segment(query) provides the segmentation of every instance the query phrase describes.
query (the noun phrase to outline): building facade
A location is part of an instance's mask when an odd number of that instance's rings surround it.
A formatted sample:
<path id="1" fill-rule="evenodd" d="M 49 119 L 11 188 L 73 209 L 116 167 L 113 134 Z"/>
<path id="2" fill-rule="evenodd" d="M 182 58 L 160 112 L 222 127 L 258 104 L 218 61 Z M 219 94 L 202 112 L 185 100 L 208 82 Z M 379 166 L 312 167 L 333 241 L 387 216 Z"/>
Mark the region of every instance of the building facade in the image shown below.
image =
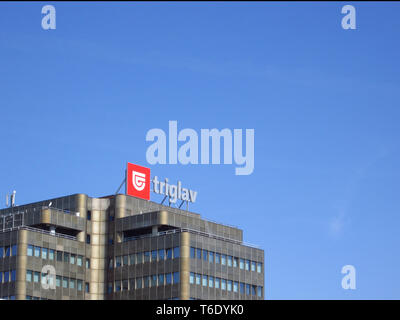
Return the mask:
<path id="1" fill-rule="evenodd" d="M 93 199 L 82 193 L 0 210 L 0 298 L 21 300 L 30 299 L 34 300 L 43 299 L 107 300 L 126 299 L 140 300 L 177 299 L 242 299 L 259 300 L 264 299 L 264 250 L 243 243 L 243 230 L 203 219 L 198 214 L 122 194 Z"/>

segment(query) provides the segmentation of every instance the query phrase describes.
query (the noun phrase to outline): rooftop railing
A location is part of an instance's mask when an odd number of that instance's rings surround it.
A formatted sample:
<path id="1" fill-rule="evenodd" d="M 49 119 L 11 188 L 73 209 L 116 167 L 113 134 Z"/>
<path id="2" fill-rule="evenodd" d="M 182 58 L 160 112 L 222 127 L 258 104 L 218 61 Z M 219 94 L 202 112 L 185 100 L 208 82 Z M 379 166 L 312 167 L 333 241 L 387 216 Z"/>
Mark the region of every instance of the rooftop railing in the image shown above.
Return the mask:
<path id="1" fill-rule="evenodd" d="M 185 232 L 189 232 L 193 234 L 204 236 L 218 240 L 225 241 L 232 243 L 250 247 L 259 249 L 260 247 L 256 245 L 229 238 L 196 230 L 188 228 L 179 228 L 175 229 L 158 232 L 155 234 L 148 234 L 137 236 L 132 236 L 124 238 L 124 242 L 136 240 L 146 238 L 150 238 L 152 237 L 165 235 Z"/>
<path id="2" fill-rule="evenodd" d="M 20 226 L 16 227 L 4 229 L 1 231 L 0 232 L 7 232 L 19 230 L 26 230 L 34 232 L 36 232 L 53 236 L 66 239 L 73 240 L 77 241 L 77 237 L 75 236 L 68 235 L 59 233 L 55 233 L 50 231 L 32 227 L 26 226 Z"/>

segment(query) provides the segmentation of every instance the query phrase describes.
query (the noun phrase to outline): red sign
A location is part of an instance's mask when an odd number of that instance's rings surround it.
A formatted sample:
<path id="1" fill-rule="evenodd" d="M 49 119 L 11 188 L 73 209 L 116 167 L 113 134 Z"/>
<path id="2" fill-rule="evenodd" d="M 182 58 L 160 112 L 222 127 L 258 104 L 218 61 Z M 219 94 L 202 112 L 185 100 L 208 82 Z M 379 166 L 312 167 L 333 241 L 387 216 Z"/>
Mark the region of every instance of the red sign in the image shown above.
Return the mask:
<path id="1" fill-rule="evenodd" d="M 131 163 L 127 163 L 126 182 L 126 194 L 132 196 L 140 198 L 147 200 L 150 200 L 150 168 L 139 166 Z"/>

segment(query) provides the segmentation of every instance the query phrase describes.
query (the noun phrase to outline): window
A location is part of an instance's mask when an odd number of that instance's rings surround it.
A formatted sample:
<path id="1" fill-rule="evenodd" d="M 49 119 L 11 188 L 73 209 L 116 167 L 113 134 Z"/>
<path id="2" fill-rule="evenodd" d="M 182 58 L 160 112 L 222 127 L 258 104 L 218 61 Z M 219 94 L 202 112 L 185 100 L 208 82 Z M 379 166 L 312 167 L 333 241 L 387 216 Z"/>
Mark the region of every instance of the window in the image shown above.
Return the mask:
<path id="1" fill-rule="evenodd" d="M 237 268 L 238 266 L 238 258 L 234 257 L 233 260 L 233 267 Z"/>
<path id="2" fill-rule="evenodd" d="M 112 291 L 113 289 L 113 287 L 111 282 L 109 282 L 107 286 L 107 293 L 110 294 L 114 291 Z"/>
<path id="3" fill-rule="evenodd" d="M 65 287 L 67 290 L 68 286 L 68 280 L 70 280 L 66 277 L 63 277 L 62 285 L 64 289 Z"/>
<path id="4" fill-rule="evenodd" d="M 5 257 L 10 257 L 10 248 L 11 247 L 7 246 L 5 248 Z"/>
<path id="5" fill-rule="evenodd" d="M 203 250 L 203 260 L 206 261 L 207 261 L 208 257 L 208 251 L 207 250 Z"/>
<path id="6" fill-rule="evenodd" d="M 42 248 L 35 246 L 34 249 L 34 256 L 36 257 L 40 257 L 40 252 L 41 250 L 40 249 Z"/>
<path id="7" fill-rule="evenodd" d="M 228 261 L 227 259 L 228 263 L 228 267 L 232 267 L 232 259 L 233 257 L 232 256 L 228 256 Z"/>
<path id="8" fill-rule="evenodd" d="M 167 249 L 166 250 L 166 258 L 168 259 L 172 259 L 172 250 L 173 249 L 169 248 Z"/>
<path id="9" fill-rule="evenodd" d="M 56 276 L 56 287 L 60 287 L 61 285 L 61 276 Z"/>
<path id="10" fill-rule="evenodd" d="M 77 266 L 82 266 L 83 258 L 83 256 L 79 255 L 77 257 Z"/>
<path id="11" fill-rule="evenodd" d="M 180 256 L 180 247 L 174 247 L 173 252 L 174 258 L 179 258 Z"/>
<path id="12" fill-rule="evenodd" d="M 180 282 L 180 273 L 178 272 L 174 272 L 173 275 L 173 283 L 176 284 Z"/>
<path id="13" fill-rule="evenodd" d="M 127 291 L 129 288 L 128 286 L 129 284 L 127 279 L 123 279 L 125 280 L 122 280 L 122 289 L 123 291 Z"/>
<path id="14" fill-rule="evenodd" d="M 4 254 L 4 248 L 2 247 L 0 247 L 0 258 L 3 258 Z M 29 249 L 29 244 L 28 247 Z M 29 255 L 28 253 L 27 255 Z"/>
<path id="15" fill-rule="evenodd" d="M 234 282 L 233 285 L 233 290 L 236 294 L 238 291 L 238 282 Z"/>
<path id="16" fill-rule="evenodd" d="M 221 279 L 221 288 L 222 290 L 226 290 L 226 280 L 225 279 Z"/>
<path id="17" fill-rule="evenodd" d="M 90 288 L 89 283 L 86 282 L 85 285 L 85 292 L 88 293 L 90 292 Z"/>
<path id="18" fill-rule="evenodd" d="M 203 275 L 202 278 L 202 285 L 204 286 L 208 286 L 208 276 L 207 275 Z"/>
<path id="19" fill-rule="evenodd" d="M 33 256 L 33 245 L 28 245 L 27 248 L 27 256 Z M 3 248 L 0 248 L 0 252 L 4 251 L 3 250 Z"/>
<path id="20" fill-rule="evenodd" d="M 143 278 L 144 280 L 144 288 L 148 288 L 150 284 L 150 276 L 147 276 Z"/>
<path id="21" fill-rule="evenodd" d="M 75 254 L 71 254 L 70 257 L 70 264 L 74 265 L 76 260 L 76 255 Z"/>
<path id="22" fill-rule="evenodd" d="M 201 283 L 201 278 L 200 274 L 196 274 L 195 277 L 196 275 L 196 285 L 200 285 Z"/>
<path id="23" fill-rule="evenodd" d="M 88 258 L 86 258 L 86 264 L 85 265 L 86 269 L 90 269 L 90 259 Z"/>
<path id="24" fill-rule="evenodd" d="M 221 257 L 221 263 L 222 265 L 226 265 L 226 255 L 222 254 Z"/>
<path id="25" fill-rule="evenodd" d="M 39 283 L 40 277 L 40 273 L 38 272 L 34 272 L 33 277 L 34 283 Z"/>
<path id="26" fill-rule="evenodd" d="M 135 254 L 131 254 L 129 257 L 130 263 L 130 265 L 134 265 L 136 261 L 135 260 Z M 133 286 L 132 288 L 134 288 Z"/>
<path id="27" fill-rule="evenodd" d="M 64 253 L 64 261 L 65 263 L 69 263 L 69 259 L 70 261 L 69 257 L 70 257 L 69 253 L 65 252 Z"/>
<path id="28" fill-rule="evenodd" d="M 159 274 L 158 277 L 158 285 L 160 286 L 164 285 L 164 274 Z"/>
<path id="29" fill-rule="evenodd" d="M 91 211 L 87 211 L 87 220 L 91 221 Z"/>
<path id="30" fill-rule="evenodd" d="M 2 283 L 3 279 L 3 272 L 0 271 L 0 285 Z"/>
<path id="31" fill-rule="evenodd" d="M 82 280 L 77 280 L 77 289 L 78 291 L 82 291 Z"/>
<path id="32" fill-rule="evenodd" d="M 251 261 L 251 271 L 256 271 L 256 263 L 253 261 Z"/>
<path id="33" fill-rule="evenodd" d="M 32 272 L 31 270 L 27 270 L 26 273 L 26 281 L 28 282 L 32 282 Z M 1 284 L 1 280 L 0 278 L 0 282 Z"/>
<path id="34" fill-rule="evenodd" d="M 115 283 L 115 291 L 117 292 L 121 291 L 121 282 L 120 280 L 116 280 Z"/>
<path id="35" fill-rule="evenodd" d="M 249 295 L 250 295 L 250 284 L 246 284 L 246 294 Z"/>
<path id="36" fill-rule="evenodd" d="M 69 288 L 71 289 L 75 289 L 76 285 L 76 283 L 75 279 L 70 279 L 69 282 Z"/>
<path id="37" fill-rule="evenodd" d="M 128 266 L 128 255 L 124 255 L 123 258 L 123 266 Z"/>
<path id="38" fill-rule="evenodd" d="M 89 234 L 87 234 L 86 237 L 86 243 L 89 244 L 91 243 L 91 238 Z"/>
<path id="39" fill-rule="evenodd" d="M 262 263 L 257 263 L 257 272 L 260 273 L 262 272 Z"/>
<path id="40" fill-rule="evenodd" d="M 137 253 L 136 256 L 137 260 L 136 260 L 137 262 L 135 263 L 139 264 L 143 263 L 143 254 L 141 253 Z"/>
<path id="41" fill-rule="evenodd" d="M 232 282 L 233 281 L 229 280 L 227 282 L 227 289 L 230 293 L 232 290 Z"/>
<path id="42" fill-rule="evenodd" d="M 195 257 L 195 248 L 194 247 L 190 247 L 190 258 L 194 259 Z"/>
<path id="43" fill-rule="evenodd" d="M 152 250 L 151 253 L 151 261 L 153 262 L 157 261 L 157 250 Z"/>
<path id="44" fill-rule="evenodd" d="M 157 276 L 158 275 L 154 274 L 151 276 L 151 286 L 153 287 L 157 286 Z"/>
<path id="45" fill-rule="evenodd" d="M 158 249 L 158 257 L 159 261 L 163 261 L 165 257 L 165 254 L 164 249 L 160 249 L 159 251 Z"/>
<path id="46" fill-rule="evenodd" d="M 253 285 L 251 287 L 251 294 L 255 296 L 256 294 L 257 286 Z"/>
<path id="47" fill-rule="evenodd" d="M 218 289 L 220 288 L 220 278 L 215 278 L 215 288 Z"/>
<path id="48" fill-rule="evenodd" d="M 198 248 L 196 251 L 196 255 L 198 259 L 201 259 L 201 252 L 202 250 Z"/>
<path id="49" fill-rule="evenodd" d="M 245 292 L 245 287 L 244 283 L 240 283 L 240 294 L 244 294 Z"/>
<path id="50" fill-rule="evenodd" d="M 11 282 L 15 282 L 16 280 L 16 270 L 12 270 L 11 273 Z"/>
<path id="51" fill-rule="evenodd" d="M 130 290 L 134 290 L 135 288 L 135 278 L 131 278 L 130 280 L 129 278 L 129 288 Z"/>
<path id="52" fill-rule="evenodd" d="M 169 284 L 171 284 L 172 278 L 171 277 L 171 273 L 168 273 L 165 275 L 166 281 L 167 286 Z"/>
<path id="53" fill-rule="evenodd" d="M 194 273 L 192 272 L 190 272 L 190 275 L 189 280 L 190 284 L 194 284 Z"/>
<path id="54" fill-rule="evenodd" d="M 213 288 L 214 284 L 214 278 L 215 277 L 209 276 L 209 287 L 212 288 Z"/>
<path id="55" fill-rule="evenodd" d="M 139 277 L 137 278 L 136 279 L 136 289 L 141 289 L 142 287 L 142 279 L 143 278 Z"/>
<path id="56" fill-rule="evenodd" d="M 4 274 L 4 281 L 2 282 L 7 283 L 9 282 L 9 271 L 5 271 Z"/>
<path id="57" fill-rule="evenodd" d="M 214 252 L 211 252 L 210 250 L 209 255 L 209 263 L 213 263 L 214 261 Z"/>
<path id="58" fill-rule="evenodd" d="M 42 248 L 41 255 L 42 259 L 47 259 L 48 253 L 48 249 L 46 248 Z"/>
<path id="59" fill-rule="evenodd" d="M 148 251 L 144 252 L 144 262 L 150 262 L 150 253 L 151 252 Z"/>
<path id="60" fill-rule="evenodd" d="M 240 259 L 240 264 L 239 262 L 240 269 L 244 269 L 244 259 Z"/>
<path id="61" fill-rule="evenodd" d="M 12 247 L 11 252 L 12 256 L 17 256 L 17 245 L 12 245 Z"/>
<path id="62" fill-rule="evenodd" d="M 61 262 L 62 261 L 63 253 L 62 251 L 57 251 L 57 261 Z"/>
<path id="63" fill-rule="evenodd" d="M 55 250 L 51 249 L 49 249 L 49 260 L 54 260 L 54 258 Z"/>
<path id="64" fill-rule="evenodd" d="M 258 297 L 262 297 L 262 288 L 263 287 L 259 286 L 257 288 L 257 295 Z"/>
<path id="65" fill-rule="evenodd" d="M 216 253 L 215 256 L 215 262 L 216 264 L 220 264 L 220 258 L 221 260 L 220 256 L 221 257 L 219 253 Z"/>
<path id="66" fill-rule="evenodd" d="M 245 262 L 245 270 L 248 271 L 250 270 L 250 262 L 251 261 L 247 260 Z"/>

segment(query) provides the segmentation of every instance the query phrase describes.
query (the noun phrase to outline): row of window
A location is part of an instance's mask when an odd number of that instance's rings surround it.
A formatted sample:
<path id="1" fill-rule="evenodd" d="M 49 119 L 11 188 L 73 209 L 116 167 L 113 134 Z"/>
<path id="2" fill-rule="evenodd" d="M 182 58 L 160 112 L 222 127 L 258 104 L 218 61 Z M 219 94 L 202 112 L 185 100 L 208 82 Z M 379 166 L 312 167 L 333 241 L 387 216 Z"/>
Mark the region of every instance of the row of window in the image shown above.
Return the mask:
<path id="1" fill-rule="evenodd" d="M 73 265 L 82 266 L 84 258 L 82 255 L 78 255 L 67 252 L 57 251 L 53 249 L 43 248 L 38 246 L 28 245 L 27 248 L 27 256 L 32 256 L 44 259 L 55 260 L 61 262 L 69 263 Z M 90 259 L 86 257 L 85 262 L 86 269 L 90 269 Z"/>
<path id="2" fill-rule="evenodd" d="M 13 256 L 17 256 L 17 245 L 14 245 L 10 246 L 3 246 L 5 247 L 0 246 L 0 258 Z"/>
<path id="3" fill-rule="evenodd" d="M 180 247 L 176 247 L 172 248 L 162 249 L 136 253 L 128 255 L 118 256 L 115 257 L 115 266 L 112 259 L 110 259 L 109 264 L 109 268 L 125 266 L 130 265 L 140 264 L 146 262 L 153 262 L 179 258 L 180 256 Z"/>
<path id="4" fill-rule="evenodd" d="M 16 300 L 16 298 L 13 294 L 12 296 L 5 296 L 0 299 L 4 300 Z"/>
<path id="5" fill-rule="evenodd" d="M 236 268 L 238 267 L 243 270 L 250 271 L 256 271 L 261 274 L 262 270 L 262 263 L 231 256 L 198 248 L 190 247 L 190 257 L 193 259 L 201 259 L 210 263 L 225 265 Z"/>
<path id="6" fill-rule="evenodd" d="M 41 298 L 33 296 L 31 296 L 27 295 L 26 298 L 26 300 L 50 300 L 52 299 Z"/>
<path id="7" fill-rule="evenodd" d="M 219 289 L 237 293 L 238 293 L 240 289 L 240 294 L 253 295 L 257 295 L 258 297 L 262 297 L 262 288 L 263 287 L 244 283 L 211 276 L 198 274 L 191 272 L 189 280 L 190 284 L 202 285 L 202 286 L 206 287 Z"/>
<path id="8" fill-rule="evenodd" d="M 0 283 L 16 282 L 16 270 L 11 270 L 9 271 L 0 271 Z"/>
<path id="9" fill-rule="evenodd" d="M 42 273 L 30 270 L 26 270 L 26 281 L 29 282 L 48 284 L 51 288 L 54 284 L 54 277 L 50 276 L 46 273 Z M 56 276 L 56 287 L 61 287 L 67 289 L 76 289 L 81 292 L 83 288 L 83 281 L 78 279 L 71 278 L 59 276 Z M 89 283 L 85 283 L 85 291 L 89 293 Z"/>
<path id="10" fill-rule="evenodd" d="M 115 292 L 132 290 L 146 288 L 161 286 L 172 284 L 177 284 L 180 280 L 180 272 L 172 272 L 174 273 L 158 274 L 147 276 L 134 278 L 122 280 L 116 280 L 114 286 Z M 113 293 L 113 288 L 112 283 L 108 283 L 108 293 Z"/>

